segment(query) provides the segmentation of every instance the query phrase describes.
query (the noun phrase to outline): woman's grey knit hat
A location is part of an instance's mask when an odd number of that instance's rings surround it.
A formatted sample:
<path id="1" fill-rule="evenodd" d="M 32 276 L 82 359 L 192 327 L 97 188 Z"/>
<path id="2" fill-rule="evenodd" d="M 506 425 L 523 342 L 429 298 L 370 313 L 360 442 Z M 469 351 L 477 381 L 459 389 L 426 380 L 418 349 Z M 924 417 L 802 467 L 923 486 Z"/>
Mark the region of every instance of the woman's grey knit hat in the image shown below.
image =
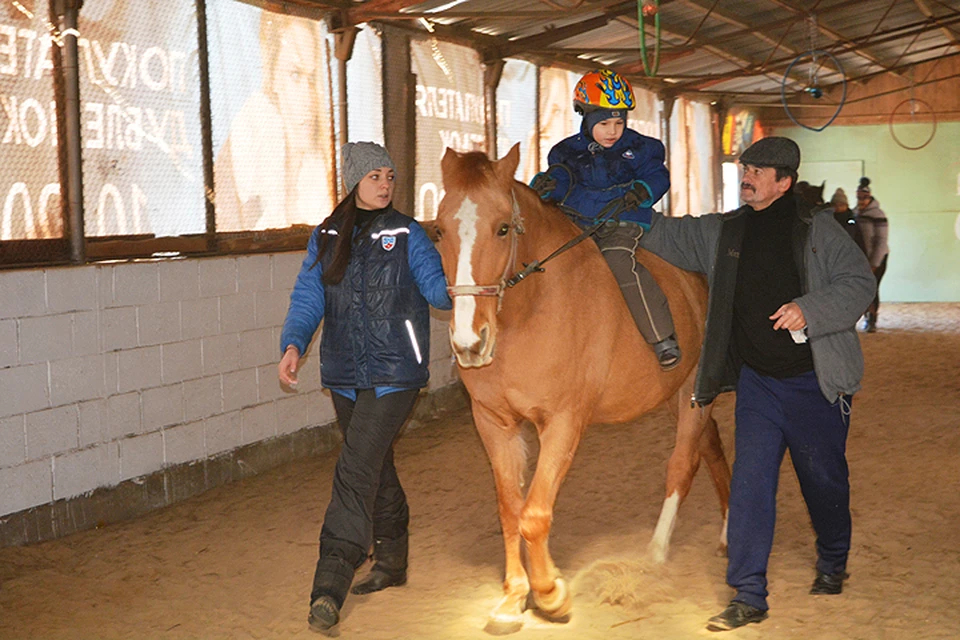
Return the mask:
<path id="1" fill-rule="evenodd" d="M 384 147 L 374 142 L 350 142 L 341 147 L 343 180 L 348 192 L 353 191 L 354 187 L 371 171 L 384 167 L 388 167 L 396 172 L 396 168 L 390 156 Z"/>

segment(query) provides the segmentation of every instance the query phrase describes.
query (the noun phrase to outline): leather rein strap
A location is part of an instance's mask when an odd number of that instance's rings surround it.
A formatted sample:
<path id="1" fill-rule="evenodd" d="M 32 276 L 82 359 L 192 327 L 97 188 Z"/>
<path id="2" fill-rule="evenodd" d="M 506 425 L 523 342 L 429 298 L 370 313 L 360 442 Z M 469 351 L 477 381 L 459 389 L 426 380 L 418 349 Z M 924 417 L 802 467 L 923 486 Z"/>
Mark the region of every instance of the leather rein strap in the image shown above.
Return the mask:
<path id="1" fill-rule="evenodd" d="M 615 221 L 626 208 L 621 198 L 611 201 L 597 217 L 595 223 L 554 251 L 542 260 L 535 260 L 529 264 L 524 264 L 524 268 L 517 272 L 515 269 L 519 238 L 524 232 L 523 222 L 515 193 L 512 189 L 513 210 L 510 225 L 513 234 L 511 238 L 510 254 L 499 282 L 494 285 L 459 285 L 447 286 L 449 297 L 465 296 L 498 297 L 498 314 L 502 305 L 502 298 L 506 288 L 512 288 L 532 273 L 544 271 L 542 265 L 593 235 L 608 222 Z M 516 273 L 508 277 L 512 268 Z"/>

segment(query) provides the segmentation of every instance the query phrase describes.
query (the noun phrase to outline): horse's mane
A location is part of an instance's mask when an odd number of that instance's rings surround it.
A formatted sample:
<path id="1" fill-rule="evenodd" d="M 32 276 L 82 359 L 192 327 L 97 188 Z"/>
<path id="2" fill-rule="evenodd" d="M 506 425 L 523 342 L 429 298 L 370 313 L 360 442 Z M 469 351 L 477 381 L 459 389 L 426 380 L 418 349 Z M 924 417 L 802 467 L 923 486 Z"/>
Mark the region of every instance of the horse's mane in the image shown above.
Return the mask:
<path id="1" fill-rule="evenodd" d="M 449 165 L 450 171 L 446 172 L 444 176 L 446 190 L 470 190 L 486 184 L 495 179 L 491 160 L 484 153 L 475 151 L 473 152 L 461 153 L 456 155 L 456 161 Z"/>
<path id="2" fill-rule="evenodd" d="M 526 214 L 555 216 L 559 219 L 570 220 L 555 203 L 542 200 L 536 193 L 525 184 L 511 177 L 507 180 L 504 176 L 498 176 L 493 162 L 484 152 L 473 152 L 451 153 L 442 160 L 444 186 L 447 191 L 472 192 L 479 190 L 486 190 L 488 194 L 500 193 L 509 198 L 510 188 Z"/>

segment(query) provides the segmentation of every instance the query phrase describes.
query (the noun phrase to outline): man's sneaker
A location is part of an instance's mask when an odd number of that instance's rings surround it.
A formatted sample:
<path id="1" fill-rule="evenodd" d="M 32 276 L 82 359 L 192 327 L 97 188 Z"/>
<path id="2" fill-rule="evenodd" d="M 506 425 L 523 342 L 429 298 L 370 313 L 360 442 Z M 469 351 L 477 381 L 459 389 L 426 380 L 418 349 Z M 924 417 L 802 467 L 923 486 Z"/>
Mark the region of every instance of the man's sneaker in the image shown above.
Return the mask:
<path id="1" fill-rule="evenodd" d="M 660 366 L 663 371 L 669 371 L 676 367 L 679 363 L 681 358 L 681 351 L 675 336 L 670 337 L 654 344 L 653 347 Z"/>
<path id="2" fill-rule="evenodd" d="M 810 595 L 834 595 L 842 593 L 843 581 L 850 576 L 845 572 L 840 572 L 833 574 L 828 574 L 818 571 L 816 577 L 810 590 Z"/>
<path id="3" fill-rule="evenodd" d="M 707 629 L 711 631 L 723 631 L 735 629 L 750 623 L 758 623 L 764 620 L 768 617 L 768 612 L 739 601 L 732 601 L 723 612 L 709 619 L 707 625 Z"/>

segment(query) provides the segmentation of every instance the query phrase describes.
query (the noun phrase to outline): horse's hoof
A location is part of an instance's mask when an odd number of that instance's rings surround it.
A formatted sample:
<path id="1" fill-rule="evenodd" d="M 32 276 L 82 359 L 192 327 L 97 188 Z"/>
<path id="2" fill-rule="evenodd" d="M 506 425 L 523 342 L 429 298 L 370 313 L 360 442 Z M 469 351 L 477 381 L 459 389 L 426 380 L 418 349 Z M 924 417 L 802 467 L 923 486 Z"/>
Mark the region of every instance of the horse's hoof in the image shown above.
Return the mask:
<path id="1" fill-rule="evenodd" d="M 484 629 L 489 635 L 507 635 L 518 632 L 522 628 L 523 624 L 522 616 L 490 616 Z"/>
<path id="2" fill-rule="evenodd" d="M 566 582 L 563 578 L 556 578 L 554 581 L 554 587 L 549 593 L 541 594 L 534 592 L 534 601 L 539 612 L 541 614 L 549 620 L 555 622 L 567 622 L 572 608 L 572 600 L 568 586 Z"/>

